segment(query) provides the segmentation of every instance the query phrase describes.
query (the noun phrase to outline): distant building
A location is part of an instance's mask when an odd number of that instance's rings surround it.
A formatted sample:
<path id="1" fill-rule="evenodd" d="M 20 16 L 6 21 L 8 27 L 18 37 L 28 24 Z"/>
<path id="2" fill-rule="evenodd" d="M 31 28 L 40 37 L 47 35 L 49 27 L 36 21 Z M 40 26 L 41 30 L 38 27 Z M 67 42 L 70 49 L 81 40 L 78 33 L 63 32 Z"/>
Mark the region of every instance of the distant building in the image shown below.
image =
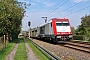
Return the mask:
<path id="1" fill-rule="evenodd" d="M 27 31 L 20 31 L 22 32 L 18 35 L 20 36 L 29 37 L 29 32 Z"/>

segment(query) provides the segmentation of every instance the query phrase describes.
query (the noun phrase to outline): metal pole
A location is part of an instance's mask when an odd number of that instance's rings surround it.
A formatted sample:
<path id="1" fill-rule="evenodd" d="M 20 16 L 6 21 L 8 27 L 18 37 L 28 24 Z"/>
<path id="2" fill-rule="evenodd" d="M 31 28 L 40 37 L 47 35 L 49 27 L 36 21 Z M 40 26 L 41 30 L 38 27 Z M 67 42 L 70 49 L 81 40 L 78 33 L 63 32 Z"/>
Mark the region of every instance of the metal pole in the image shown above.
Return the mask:
<path id="1" fill-rule="evenodd" d="M 30 37 L 30 28 L 31 22 L 29 20 L 28 24 L 29 28 L 29 39 Z"/>
<path id="2" fill-rule="evenodd" d="M 29 27 L 29 39 L 30 37 L 30 25 Z"/>
<path id="3" fill-rule="evenodd" d="M 45 20 L 45 24 L 47 21 L 47 17 L 41 17 Z"/>

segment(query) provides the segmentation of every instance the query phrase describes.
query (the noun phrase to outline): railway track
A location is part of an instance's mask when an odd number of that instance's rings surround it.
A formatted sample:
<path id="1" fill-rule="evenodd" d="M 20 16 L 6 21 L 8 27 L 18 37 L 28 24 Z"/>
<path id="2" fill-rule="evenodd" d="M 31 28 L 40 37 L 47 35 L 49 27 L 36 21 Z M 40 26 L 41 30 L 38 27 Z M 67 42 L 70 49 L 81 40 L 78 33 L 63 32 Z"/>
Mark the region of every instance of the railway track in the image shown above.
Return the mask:
<path id="1" fill-rule="evenodd" d="M 80 50 L 69 47 L 65 47 L 66 43 L 65 41 L 60 43 L 54 44 L 51 43 L 46 41 L 42 40 L 33 39 L 32 41 L 33 41 L 42 47 L 43 47 L 49 51 L 52 52 L 53 55 L 53 53 L 61 59 L 64 60 L 71 60 L 69 59 L 78 60 L 84 60 L 82 59 L 86 60 L 89 60 L 90 58 L 90 54 L 89 53 L 85 53 L 83 50 L 83 52 Z M 80 44 L 82 44 L 81 42 Z M 65 43 L 64 44 L 64 42 L 65 42 Z M 68 45 L 68 44 L 67 43 L 67 45 Z M 87 45 L 87 44 L 86 43 L 86 45 Z M 56 60 L 56 59 L 55 58 L 55 60 Z"/>
<path id="2" fill-rule="evenodd" d="M 90 42 L 84 42 L 76 41 L 72 41 L 70 42 L 76 43 L 88 45 L 90 45 Z"/>
<path id="3" fill-rule="evenodd" d="M 90 53 L 90 44 L 89 43 L 79 42 L 65 42 L 63 46 L 62 44 L 62 46 L 70 48 L 84 52 Z"/>
<path id="4" fill-rule="evenodd" d="M 62 60 L 60 58 L 53 54 L 51 52 L 40 46 L 36 43 L 34 42 L 30 39 L 31 42 L 38 48 L 43 52 L 49 56 L 52 60 Z"/>

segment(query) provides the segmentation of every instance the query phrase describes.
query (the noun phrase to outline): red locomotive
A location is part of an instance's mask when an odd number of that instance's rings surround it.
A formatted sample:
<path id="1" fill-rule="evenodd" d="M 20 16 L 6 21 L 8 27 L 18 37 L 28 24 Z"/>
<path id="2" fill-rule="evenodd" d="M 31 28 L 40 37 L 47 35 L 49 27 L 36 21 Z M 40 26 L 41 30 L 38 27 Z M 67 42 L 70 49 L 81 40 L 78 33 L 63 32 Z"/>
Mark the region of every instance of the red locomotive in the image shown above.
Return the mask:
<path id="1" fill-rule="evenodd" d="M 44 24 L 38 27 L 34 28 L 30 30 L 30 37 L 39 38 L 43 38 L 48 40 L 52 40 L 51 41 L 56 43 L 56 42 L 64 40 L 64 41 L 72 39 L 72 30 L 70 24 L 69 19 L 65 18 L 53 18 L 53 19 L 48 22 L 47 22 Z"/>

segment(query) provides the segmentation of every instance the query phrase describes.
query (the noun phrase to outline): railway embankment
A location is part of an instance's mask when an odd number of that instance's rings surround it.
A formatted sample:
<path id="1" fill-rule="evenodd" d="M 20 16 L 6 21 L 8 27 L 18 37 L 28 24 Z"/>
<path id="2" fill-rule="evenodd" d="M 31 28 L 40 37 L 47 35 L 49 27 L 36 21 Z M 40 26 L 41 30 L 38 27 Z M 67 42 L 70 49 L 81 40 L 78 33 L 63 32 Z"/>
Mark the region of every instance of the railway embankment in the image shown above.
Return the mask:
<path id="1" fill-rule="evenodd" d="M 28 43 L 31 49 L 37 57 L 38 59 L 39 60 L 50 60 L 52 59 L 45 54 L 37 47 L 35 47 L 37 46 L 33 44 L 30 40 L 26 38 L 26 40 Z"/>
<path id="2" fill-rule="evenodd" d="M 33 52 L 31 48 L 30 50 L 30 47 L 27 41 L 24 39 L 26 49 L 27 55 L 27 60 L 39 60 Z"/>
<path id="3" fill-rule="evenodd" d="M 90 54 L 88 53 L 83 52 L 79 50 L 73 49 L 66 47 L 64 46 L 67 44 L 58 44 L 60 45 L 56 44 L 52 44 L 44 41 L 34 39 L 31 41 L 35 41 L 34 42 L 48 50 L 59 57 L 63 60 L 90 60 Z"/>

